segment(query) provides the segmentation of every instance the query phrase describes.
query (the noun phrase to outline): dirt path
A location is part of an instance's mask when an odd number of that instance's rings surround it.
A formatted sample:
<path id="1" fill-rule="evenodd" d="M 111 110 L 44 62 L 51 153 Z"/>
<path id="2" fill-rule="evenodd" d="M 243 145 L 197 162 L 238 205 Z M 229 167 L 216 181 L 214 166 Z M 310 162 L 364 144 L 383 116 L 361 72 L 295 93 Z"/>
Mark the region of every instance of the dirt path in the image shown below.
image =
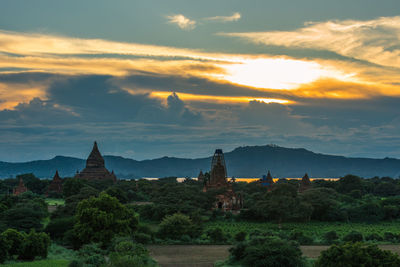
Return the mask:
<path id="1" fill-rule="evenodd" d="M 164 246 L 156 245 L 148 246 L 152 257 L 155 258 L 161 267 L 212 267 L 214 262 L 218 260 L 225 260 L 229 255 L 228 249 L 232 246 L 226 245 L 168 245 Z M 326 250 L 329 246 L 300 246 L 304 256 L 311 258 L 316 258 L 320 255 L 321 251 Z M 385 250 L 389 250 L 400 255 L 400 245 L 380 245 L 379 247 Z"/>

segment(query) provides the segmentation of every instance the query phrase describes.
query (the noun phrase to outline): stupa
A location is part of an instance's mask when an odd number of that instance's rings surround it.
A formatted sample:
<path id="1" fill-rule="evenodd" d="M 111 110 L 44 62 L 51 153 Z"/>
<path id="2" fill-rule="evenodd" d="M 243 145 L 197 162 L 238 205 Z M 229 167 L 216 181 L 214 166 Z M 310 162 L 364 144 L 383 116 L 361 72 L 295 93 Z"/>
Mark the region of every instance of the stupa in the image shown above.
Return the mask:
<path id="1" fill-rule="evenodd" d="M 56 172 L 51 183 L 48 188 L 46 192 L 46 195 L 49 195 L 49 193 L 55 193 L 62 194 L 62 181 L 59 175 L 58 170 L 56 170 Z"/>
<path id="2" fill-rule="evenodd" d="M 105 167 L 105 162 L 98 148 L 97 143 L 95 140 L 93 147 L 93 148 L 86 162 L 86 166 L 81 172 L 77 172 L 74 178 L 78 178 L 88 180 L 112 180 L 116 183 L 117 178 L 112 170 L 111 174 Z"/>
<path id="3" fill-rule="evenodd" d="M 27 187 L 24 185 L 23 180 L 21 177 L 19 180 L 19 183 L 17 187 L 15 189 L 14 187 L 13 194 L 15 195 L 19 195 L 28 191 Z"/>

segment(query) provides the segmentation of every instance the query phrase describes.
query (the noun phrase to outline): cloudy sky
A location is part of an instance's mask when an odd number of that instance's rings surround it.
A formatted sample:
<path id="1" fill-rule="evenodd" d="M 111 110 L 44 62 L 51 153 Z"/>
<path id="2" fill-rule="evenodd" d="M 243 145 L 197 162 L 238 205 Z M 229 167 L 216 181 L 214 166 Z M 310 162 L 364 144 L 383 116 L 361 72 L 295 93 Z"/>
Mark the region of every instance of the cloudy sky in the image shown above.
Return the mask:
<path id="1" fill-rule="evenodd" d="M 319 0 L 252 0 L 207 0 L 203 1 L 173 0 L 115 0 L 56 1 L 52 0 L 2 0 L 0 11 L 0 161 L 20 161 L 51 158 L 56 155 L 86 157 L 95 139 L 103 153 L 139 159 L 155 158 L 163 156 L 192 157 L 209 156 L 216 147 L 229 151 L 237 146 L 275 144 L 288 147 L 303 147 L 317 152 L 362 157 L 400 157 L 400 0 L 339 0 L 335 1 Z"/>

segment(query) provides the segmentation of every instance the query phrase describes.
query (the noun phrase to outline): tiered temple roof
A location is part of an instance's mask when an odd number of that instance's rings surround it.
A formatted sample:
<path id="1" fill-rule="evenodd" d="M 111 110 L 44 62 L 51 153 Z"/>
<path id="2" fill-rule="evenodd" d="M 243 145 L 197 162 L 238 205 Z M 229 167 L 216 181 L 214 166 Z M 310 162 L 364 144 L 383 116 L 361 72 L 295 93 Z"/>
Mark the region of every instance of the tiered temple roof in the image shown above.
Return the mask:
<path id="1" fill-rule="evenodd" d="M 13 194 L 15 195 L 19 195 L 28 191 L 28 188 L 24 185 L 23 180 L 21 177 L 19 180 L 19 184 L 15 189 L 14 187 Z"/>
<path id="2" fill-rule="evenodd" d="M 203 170 L 201 170 L 198 176 L 198 181 L 200 182 L 204 182 L 205 177 L 202 171 Z"/>
<path id="3" fill-rule="evenodd" d="M 59 175 L 58 170 L 56 170 L 56 172 L 51 183 L 48 188 L 46 194 L 47 196 L 50 192 L 54 192 L 57 193 L 62 194 L 62 181 Z"/>
<path id="4" fill-rule="evenodd" d="M 84 168 L 81 172 L 77 172 L 77 173 L 74 178 L 78 178 L 88 180 L 105 180 L 110 179 L 114 181 L 114 183 L 117 179 L 117 178 L 112 170 L 111 174 L 105 167 L 105 164 L 104 159 L 101 154 L 98 148 L 97 143 L 98 142 L 94 142 L 94 145 L 92 150 L 86 162 L 86 168 Z"/>
<path id="5" fill-rule="evenodd" d="M 242 206 L 242 199 L 240 194 L 238 195 L 233 191 L 232 183 L 227 180 L 227 175 L 226 166 L 223 153 L 221 149 L 217 149 L 214 154 L 211 165 L 210 179 L 206 182 L 203 191 L 205 192 L 210 189 L 225 189 L 225 192 L 221 194 L 216 196 L 215 208 L 220 209 L 226 211 L 238 211 Z"/>

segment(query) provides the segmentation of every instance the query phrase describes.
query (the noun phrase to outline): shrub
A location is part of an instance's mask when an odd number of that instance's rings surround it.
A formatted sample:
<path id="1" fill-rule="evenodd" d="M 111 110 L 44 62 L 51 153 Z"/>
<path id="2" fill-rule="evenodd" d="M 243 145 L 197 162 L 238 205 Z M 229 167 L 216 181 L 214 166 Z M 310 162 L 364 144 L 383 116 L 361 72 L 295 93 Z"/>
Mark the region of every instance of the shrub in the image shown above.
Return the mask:
<path id="1" fill-rule="evenodd" d="M 356 231 L 353 231 L 347 234 L 347 235 L 343 237 L 343 241 L 348 242 L 359 242 L 363 241 L 363 237 L 362 234 Z"/>
<path id="2" fill-rule="evenodd" d="M 143 244 L 147 244 L 151 243 L 152 239 L 153 238 L 149 235 L 144 233 L 135 233 L 134 236 L 134 240 L 139 243 Z"/>
<path id="3" fill-rule="evenodd" d="M 178 240 L 182 238 L 182 236 L 187 235 L 191 237 L 195 237 L 198 236 L 198 232 L 196 230 L 194 225 L 189 217 L 180 213 L 176 213 L 172 215 L 167 215 L 162 221 L 159 228 L 158 235 L 162 238 L 170 238 L 168 239 Z"/>
<path id="4" fill-rule="evenodd" d="M 374 233 L 367 235 L 365 239 L 368 241 L 381 241 L 384 239 L 381 236 L 375 233 Z"/>
<path id="5" fill-rule="evenodd" d="M 334 231 L 330 231 L 326 233 L 325 232 L 324 239 L 327 242 L 325 243 L 331 244 L 339 239 L 339 238 L 338 234 Z"/>
<path id="6" fill-rule="evenodd" d="M 236 233 L 234 239 L 235 237 L 235 241 L 240 242 L 244 241 L 246 239 L 247 233 L 243 231 L 239 231 L 241 232 Z"/>
<path id="7" fill-rule="evenodd" d="M 305 265 L 304 260 L 302 257 L 302 253 L 297 243 L 287 241 L 274 237 L 254 239 L 248 242 L 238 244 L 230 250 L 233 264 L 241 264 L 246 267 L 260 267 L 267 266 L 276 267 L 281 266 L 292 267 L 300 267 Z"/>
<path id="8" fill-rule="evenodd" d="M 114 246 L 114 251 L 110 255 L 110 266 L 127 267 L 140 267 L 145 266 L 149 267 L 156 266 L 156 264 L 149 256 L 147 249 L 142 245 L 134 243 L 130 241 L 123 241 Z"/>
<path id="9" fill-rule="evenodd" d="M 49 223 L 45 229 L 45 233 L 46 232 L 50 235 L 52 239 L 62 239 L 65 233 L 69 230 L 73 229 L 74 223 L 74 217 L 66 217 L 64 218 L 60 218 L 52 219 Z"/>
<path id="10" fill-rule="evenodd" d="M 25 234 L 19 232 L 14 229 L 8 229 L 1 234 L 1 239 L 3 240 L 7 240 L 8 246 L 8 250 L 7 252 L 8 256 L 20 255 L 21 254 L 23 250 L 22 249 L 25 242 Z"/>
<path id="11" fill-rule="evenodd" d="M 24 240 L 23 249 L 20 255 L 19 256 L 20 259 L 27 260 L 34 260 L 36 256 L 39 256 L 43 258 L 46 258 L 48 253 L 48 249 L 51 242 L 50 237 L 45 233 L 37 233 L 33 230 L 31 230 L 26 236 Z"/>
<path id="12" fill-rule="evenodd" d="M 380 249 L 375 245 L 367 245 L 360 243 L 347 243 L 342 245 L 335 245 L 331 246 L 328 250 L 322 252 L 315 264 L 316 267 L 325 267 L 348 266 L 362 266 L 366 267 L 383 266 L 400 266 L 400 260 L 399 256 L 389 251 L 384 251 Z"/>
<path id="13" fill-rule="evenodd" d="M 385 232 L 384 235 L 384 240 L 387 241 L 392 242 L 396 242 L 398 241 L 398 237 L 397 235 L 390 232 Z"/>
<path id="14" fill-rule="evenodd" d="M 227 241 L 227 236 L 220 227 L 216 227 L 216 228 L 209 229 L 206 234 L 212 243 L 223 243 Z"/>
<path id="15" fill-rule="evenodd" d="M 304 235 L 303 232 L 297 231 L 290 233 L 289 239 L 292 240 L 297 241 L 299 244 L 304 245 L 309 245 L 313 243 L 313 238 Z"/>

